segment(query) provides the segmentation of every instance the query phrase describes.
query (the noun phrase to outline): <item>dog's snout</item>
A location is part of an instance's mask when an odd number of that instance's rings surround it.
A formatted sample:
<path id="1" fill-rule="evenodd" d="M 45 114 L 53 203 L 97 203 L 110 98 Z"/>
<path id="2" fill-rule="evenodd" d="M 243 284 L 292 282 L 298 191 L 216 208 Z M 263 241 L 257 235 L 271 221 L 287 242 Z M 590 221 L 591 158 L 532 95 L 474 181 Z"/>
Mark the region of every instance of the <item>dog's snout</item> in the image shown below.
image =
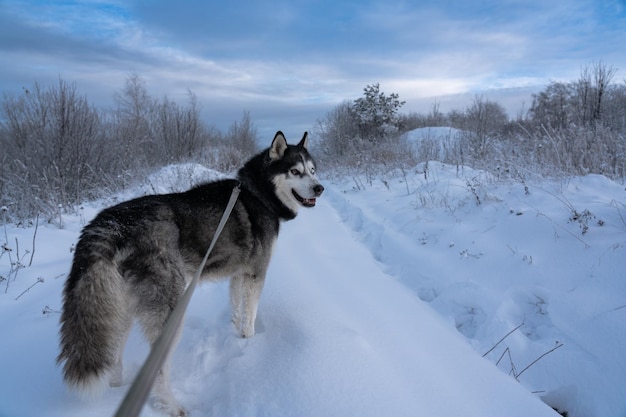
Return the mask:
<path id="1" fill-rule="evenodd" d="M 316 196 L 320 196 L 324 190 L 324 187 L 320 184 L 318 184 L 313 187 L 313 190 Z"/>

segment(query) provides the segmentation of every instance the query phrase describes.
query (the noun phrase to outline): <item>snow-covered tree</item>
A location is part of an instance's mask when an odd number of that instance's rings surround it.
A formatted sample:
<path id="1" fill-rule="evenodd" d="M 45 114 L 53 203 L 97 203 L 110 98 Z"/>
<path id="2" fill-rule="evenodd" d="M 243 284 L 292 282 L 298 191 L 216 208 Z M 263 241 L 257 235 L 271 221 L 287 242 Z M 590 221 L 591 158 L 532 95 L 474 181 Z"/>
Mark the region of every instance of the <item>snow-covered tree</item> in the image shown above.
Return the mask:
<path id="1" fill-rule="evenodd" d="M 390 133 L 398 131 L 398 111 L 406 102 L 399 100 L 399 95 L 395 93 L 386 96 L 384 92 L 380 91 L 380 85 L 377 83 L 364 87 L 364 96 L 355 100 L 352 106 L 352 110 L 356 116 L 359 126 L 359 131 L 364 139 L 373 141 L 382 139 Z"/>

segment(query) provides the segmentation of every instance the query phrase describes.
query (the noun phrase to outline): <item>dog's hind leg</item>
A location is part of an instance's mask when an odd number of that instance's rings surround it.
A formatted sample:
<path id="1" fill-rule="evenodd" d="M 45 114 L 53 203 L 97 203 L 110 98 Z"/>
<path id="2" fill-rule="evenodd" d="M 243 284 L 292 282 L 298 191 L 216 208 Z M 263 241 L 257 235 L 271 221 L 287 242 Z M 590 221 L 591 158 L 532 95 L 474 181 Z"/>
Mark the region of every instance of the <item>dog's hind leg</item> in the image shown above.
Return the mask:
<path id="1" fill-rule="evenodd" d="M 177 329 L 177 331 L 170 352 L 164 362 L 158 374 L 153 387 L 153 391 L 152 406 L 166 413 L 172 417 L 184 417 L 187 415 L 187 411 L 181 406 L 175 397 L 171 388 L 170 381 L 170 369 L 171 355 L 174 348 L 178 343 L 182 334 L 182 326 Z"/>
<path id="2" fill-rule="evenodd" d="M 117 354 L 116 361 L 110 373 L 109 380 L 109 385 L 112 387 L 118 387 L 122 385 L 123 381 L 123 358 L 124 348 L 132 327 L 132 318 L 128 318 L 124 324 L 126 328 L 119 328 L 119 337 L 117 343 Z"/>
<path id="3" fill-rule="evenodd" d="M 159 338 L 165 324 L 178 303 L 185 287 L 185 281 L 184 276 L 174 260 L 166 256 L 161 258 L 152 255 L 149 267 L 142 270 L 142 279 L 140 286 L 136 287 L 136 292 L 138 303 L 136 310 L 137 317 L 147 340 L 152 347 Z M 170 360 L 182 334 L 182 324 L 177 330 L 168 354 L 158 374 L 152 390 L 151 405 L 155 408 L 173 417 L 186 416 L 186 412 L 176 399 L 171 389 L 170 382 Z"/>
<path id="4" fill-rule="evenodd" d="M 152 388 L 151 405 L 155 408 L 173 417 L 181 417 L 187 414 L 185 410 L 176 399 L 172 391 L 170 383 L 170 362 L 172 354 L 176 347 L 182 334 L 182 325 L 177 330 L 175 335 L 169 352 L 163 363 Z M 155 314 L 148 318 L 144 316 L 139 319 L 145 334 L 152 347 L 158 339 L 171 310 L 166 314 L 161 310 L 161 320 L 157 320 L 159 315 Z"/>
<path id="5" fill-rule="evenodd" d="M 255 324 L 260 296 L 263 288 L 265 277 L 264 275 L 243 274 L 231 278 L 230 287 L 230 295 L 232 307 L 232 321 L 241 337 L 246 338 L 254 336 L 255 332 Z"/>

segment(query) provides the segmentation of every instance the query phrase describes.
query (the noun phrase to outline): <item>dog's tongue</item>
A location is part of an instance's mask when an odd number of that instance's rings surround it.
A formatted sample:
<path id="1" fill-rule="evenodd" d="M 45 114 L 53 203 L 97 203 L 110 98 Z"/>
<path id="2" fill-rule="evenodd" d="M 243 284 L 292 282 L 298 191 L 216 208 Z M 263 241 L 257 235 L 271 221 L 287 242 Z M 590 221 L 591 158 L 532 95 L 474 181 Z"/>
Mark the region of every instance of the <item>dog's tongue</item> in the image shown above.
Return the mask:
<path id="1" fill-rule="evenodd" d="M 311 207 L 315 206 L 316 202 L 316 198 L 305 198 L 300 195 L 294 190 L 292 188 L 292 193 L 297 200 L 301 204 L 306 207 Z"/>

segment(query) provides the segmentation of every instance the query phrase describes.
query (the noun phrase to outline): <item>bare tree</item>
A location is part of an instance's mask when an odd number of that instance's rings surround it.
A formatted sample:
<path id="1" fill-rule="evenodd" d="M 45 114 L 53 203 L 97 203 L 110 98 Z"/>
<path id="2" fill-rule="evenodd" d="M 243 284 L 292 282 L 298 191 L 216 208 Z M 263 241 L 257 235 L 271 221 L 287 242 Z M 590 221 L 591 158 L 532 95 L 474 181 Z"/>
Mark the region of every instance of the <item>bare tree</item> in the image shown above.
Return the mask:
<path id="1" fill-rule="evenodd" d="M 252 120 L 248 111 L 244 111 L 241 120 L 233 122 L 225 134 L 214 135 L 214 137 L 219 137 L 219 140 L 209 140 L 211 147 L 210 151 L 208 155 L 211 166 L 227 171 L 241 167 L 242 163 L 259 150 L 257 130 Z"/>
<path id="2" fill-rule="evenodd" d="M 572 116 L 572 88 L 567 84 L 559 82 L 551 82 L 544 90 L 532 96 L 532 104 L 529 113 L 531 117 L 536 123 L 544 126 L 557 129 L 563 129 L 569 126 Z"/>
<path id="3" fill-rule="evenodd" d="M 359 141 L 359 132 L 356 117 L 352 109 L 352 103 L 345 101 L 328 112 L 324 118 L 318 120 L 315 131 L 319 139 L 319 147 L 324 158 L 321 159 L 329 161 L 332 159 L 339 158 L 345 160 L 347 156 L 354 153 L 356 146 L 355 142 Z"/>
<path id="4" fill-rule="evenodd" d="M 486 99 L 482 96 L 476 96 L 465 112 L 466 124 L 466 128 L 471 134 L 471 147 L 474 153 L 474 157 L 481 159 L 487 155 L 489 143 L 497 133 L 501 129 L 505 126 L 508 121 L 508 117 L 504 108 L 499 103 Z"/>
<path id="5" fill-rule="evenodd" d="M 605 98 L 610 84 L 616 72 L 615 68 L 600 61 L 589 66 L 586 66 L 581 69 L 581 74 L 579 80 L 575 83 L 576 93 L 575 97 L 576 101 L 577 118 L 580 124 L 586 126 L 592 126 L 597 122 L 601 120 L 605 111 Z"/>
<path id="6" fill-rule="evenodd" d="M 92 195 L 94 185 L 98 183 L 99 174 L 102 169 L 100 157 L 102 153 L 103 139 L 99 116 L 95 109 L 87 102 L 86 98 L 78 95 L 75 85 L 59 80 L 58 86 L 45 89 L 37 84 L 31 89 L 25 89 L 23 94 L 16 97 L 5 96 L 2 108 L 2 144 L 6 152 L 6 167 L 1 180 L 7 193 L 2 196 L 2 205 L 17 205 L 26 211 L 24 215 L 30 216 L 41 211 L 53 218 L 59 209 L 65 209 Z"/>
<path id="7" fill-rule="evenodd" d="M 145 166 L 151 158 L 150 154 L 155 152 L 151 136 L 150 125 L 151 115 L 154 111 L 155 103 L 148 93 L 145 83 L 137 74 L 133 74 L 128 77 L 122 90 L 113 94 L 117 106 L 113 111 L 113 119 L 112 126 L 114 130 L 111 150 L 116 153 L 116 158 L 124 169 L 133 169 L 139 166 Z"/>
<path id="8" fill-rule="evenodd" d="M 188 105 L 180 105 L 166 96 L 161 101 L 153 99 L 148 92 L 145 82 L 134 73 L 126 81 L 125 87 L 114 96 L 117 106 L 114 112 L 115 143 L 117 143 L 118 160 L 123 161 L 128 170 L 140 167 L 154 167 L 191 159 L 201 154 L 207 141 L 207 136 L 200 117 L 200 111 L 196 95 L 188 91 L 189 100 Z"/>
<path id="9" fill-rule="evenodd" d="M 607 90 L 607 95 L 603 99 L 604 110 L 602 116 L 602 122 L 613 129 L 617 132 L 626 133 L 626 79 L 620 84 L 611 84 Z"/>
<path id="10" fill-rule="evenodd" d="M 151 134 L 151 141 L 155 146 L 151 162 L 155 165 L 170 163 L 193 159 L 197 152 L 201 152 L 204 143 L 196 95 L 188 91 L 189 99 L 189 106 L 185 107 L 179 105 L 165 97 L 161 103 L 155 104 L 153 118 L 150 122 Z"/>
<path id="11" fill-rule="evenodd" d="M 244 158 L 246 158 L 258 152 L 259 148 L 258 141 L 258 133 L 256 127 L 251 119 L 249 111 L 244 111 L 241 120 L 238 122 L 236 121 L 231 124 L 226 136 L 226 141 L 228 145 L 232 145 L 235 149 L 239 150 Z"/>

